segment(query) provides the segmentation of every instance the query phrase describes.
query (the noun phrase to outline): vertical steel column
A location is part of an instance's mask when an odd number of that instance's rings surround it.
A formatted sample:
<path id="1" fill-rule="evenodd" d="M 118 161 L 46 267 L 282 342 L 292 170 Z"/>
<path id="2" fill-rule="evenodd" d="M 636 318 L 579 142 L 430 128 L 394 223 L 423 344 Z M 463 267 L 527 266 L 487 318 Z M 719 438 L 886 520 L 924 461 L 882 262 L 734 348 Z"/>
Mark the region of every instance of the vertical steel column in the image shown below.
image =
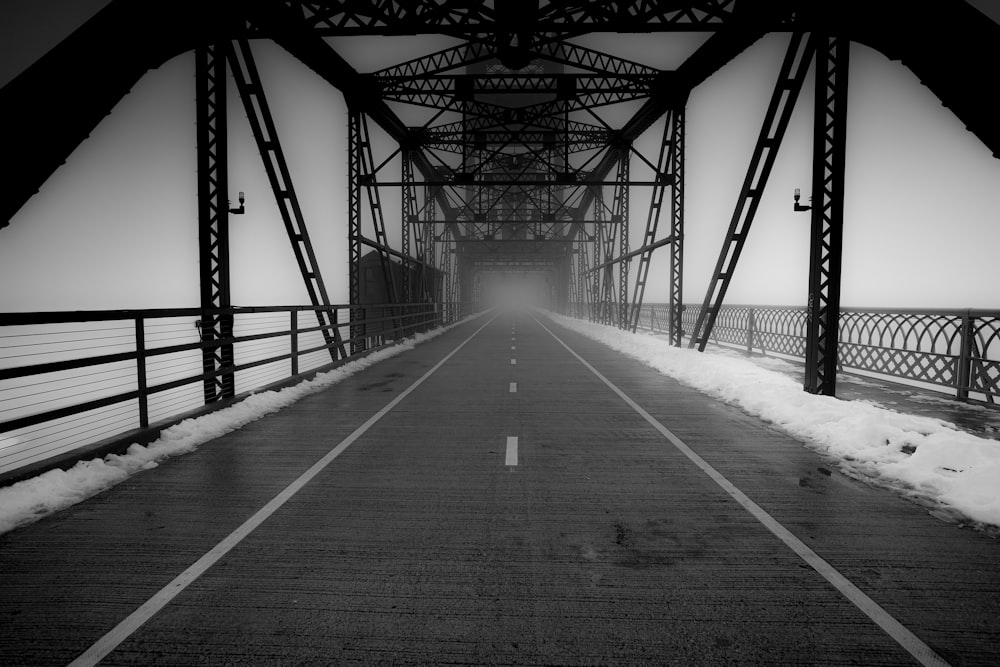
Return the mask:
<path id="1" fill-rule="evenodd" d="M 676 167 L 676 157 L 677 123 L 675 119 L 680 112 L 672 109 L 666 117 L 656 166 L 655 185 L 652 190 L 646 226 L 641 247 L 640 259 L 629 312 L 628 330 L 635 332 L 637 329 L 655 242 L 666 188 L 671 185 L 674 177 L 671 170 Z M 677 215 L 676 201 L 671 198 L 672 217 Z M 677 220 L 672 218 L 671 227 L 671 234 L 675 231 Z M 670 296 L 673 298 L 673 289 Z"/>
<path id="2" fill-rule="evenodd" d="M 845 164 L 846 127 L 850 41 L 844 37 L 825 36 L 818 41 L 815 58 L 816 69 L 811 226 L 808 314 L 804 388 L 807 392 L 832 396 L 836 394 L 836 381 L 838 348 Z"/>
<path id="3" fill-rule="evenodd" d="M 361 300 L 361 190 L 362 156 L 360 145 L 360 136 L 361 112 L 349 107 L 348 113 L 348 213 L 349 259 L 349 300 L 351 307 L 349 318 L 352 324 L 350 329 L 351 347 L 351 355 L 365 350 L 365 328 L 362 322 L 364 317 L 363 310 L 360 306 Z"/>
<path id="4" fill-rule="evenodd" d="M 589 254 L 591 251 L 592 241 L 584 225 L 578 244 L 578 258 L 580 282 L 580 289 L 581 311 L 579 317 L 586 317 L 591 320 L 593 319 L 594 290 L 593 286 L 594 284 L 590 277 L 589 258 Z"/>
<path id="5" fill-rule="evenodd" d="M 436 231 L 435 222 L 437 211 L 435 195 L 437 190 L 429 186 L 424 186 L 424 195 L 423 254 L 422 260 L 426 263 L 425 272 L 425 291 L 429 296 L 431 301 L 438 302 L 443 301 L 447 302 L 452 301 L 451 296 L 452 287 L 450 283 L 450 263 L 445 263 L 445 256 L 442 254 L 442 263 L 447 274 L 441 275 L 435 272 Z M 447 226 L 441 236 L 445 244 L 443 252 L 449 252 L 451 242 L 448 238 L 448 231 Z M 446 260 L 450 262 L 450 257 Z"/>
<path id="6" fill-rule="evenodd" d="M 629 220 L 630 168 L 631 149 L 627 146 L 622 149 L 618 170 L 614 204 L 614 216 L 618 220 L 617 231 L 619 235 L 619 271 L 617 327 L 625 330 L 628 326 L 628 290 L 630 261 L 627 257 L 630 248 L 629 237 Z"/>
<path id="7" fill-rule="evenodd" d="M 454 255 L 450 238 L 450 232 L 446 230 L 442 235 L 443 246 L 441 253 L 441 277 L 440 296 L 435 296 L 435 300 L 444 302 L 445 322 L 451 322 L 456 320 L 461 316 L 458 304 L 459 299 L 456 293 L 457 280 L 455 276 L 457 262 L 454 261 Z"/>
<path id="8" fill-rule="evenodd" d="M 233 314 L 221 314 L 217 310 L 231 308 L 229 259 L 226 80 L 226 45 L 212 44 L 195 49 L 198 218 L 199 222 L 200 299 L 203 311 L 200 325 L 201 341 L 212 345 L 203 348 L 203 371 L 213 375 L 204 379 L 204 400 L 206 404 L 235 395 L 234 377 L 232 373 L 219 372 L 233 367 L 233 343 L 216 343 L 232 338 Z"/>
<path id="9" fill-rule="evenodd" d="M 670 171 L 673 175 L 671 209 L 671 238 L 669 315 L 668 334 L 671 345 L 681 348 L 683 336 L 682 318 L 683 314 L 683 284 L 684 206 L 684 163 L 685 111 L 684 107 L 679 107 L 672 113 L 673 135 L 672 152 L 670 158 Z"/>
<path id="10" fill-rule="evenodd" d="M 593 186 L 594 225 L 595 231 L 593 238 L 594 263 L 591 296 L 590 321 L 603 323 L 603 311 L 602 270 L 598 268 L 602 262 L 602 257 L 604 253 L 605 215 L 603 192 L 603 186 Z"/>
<path id="11" fill-rule="evenodd" d="M 414 287 L 420 292 L 422 281 L 418 281 L 417 286 L 411 286 L 411 275 L 414 267 L 410 260 L 412 256 L 411 227 L 418 222 L 416 212 L 416 196 L 411 151 L 406 148 L 402 148 L 401 153 L 402 186 L 401 191 L 401 228 L 402 250 L 405 257 L 402 264 L 401 288 L 402 292 L 401 299 L 404 304 L 414 301 L 412 293 Z M 422 277 L 424 272 L 424 267 L 418 264 L 416 267 L 418 275 Z M 417 230 L 419 244 L 419 230 Z"/>
<path id="12" fill-rule="evenodd" d="M 376 181 L 376 169 L 371 144 L 371 138 L 366 115 L 361 112 L 358 116 L 358 127 L 355 136 L 360 163 L 359 183 L 365 187 L 375 233 L 375 245 L 379 256 L 388 302 L 394 304 L 399 302 L 395 280 L 392 274 L 392 263 L 390 257 L 383 210 L 379 190 Z"/>

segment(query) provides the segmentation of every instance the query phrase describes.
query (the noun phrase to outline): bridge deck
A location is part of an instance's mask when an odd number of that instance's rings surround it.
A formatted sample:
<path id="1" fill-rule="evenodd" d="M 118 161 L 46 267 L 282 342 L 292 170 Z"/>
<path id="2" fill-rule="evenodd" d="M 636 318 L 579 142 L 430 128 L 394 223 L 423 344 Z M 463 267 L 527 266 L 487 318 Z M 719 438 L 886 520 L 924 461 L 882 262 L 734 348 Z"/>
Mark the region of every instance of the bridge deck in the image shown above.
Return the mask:
<path id="1" fill-rule="evenodd" d="M 0 664 L 66 664 L 111 631 L 104 664 L 330 664 L 391 662 L 561 664 L 913 664 L 905 648 L 859 609 L 865 600 L 840 591 L 791 548 L 799 540 L 849 581 L 880 605 L 886 616 L 875 615 L 906 643 L 906 629 L 954 664 L 1000 664 L 1000 551 L 994 539 L 938 521 L 913 503 L 840 475 L 801 444 L 624 356 L 548 321 L 521 314 L 472 321 L 391 359 L 54 516 L 0 538 Z M 795 536 L 784 542 L 743 506 L 559 342 L 555 335 Z M 239 526 L 468 338 L 466 344 L 255 527 Z M 517 465 L 508 465 L 507 441 L 517 436 Z M 242 540 L 218 546 L 234 530 Z M 186 569 L 190 576 L 162 591 Z M 145 602 L 148 615 L 130 617 Z"/>

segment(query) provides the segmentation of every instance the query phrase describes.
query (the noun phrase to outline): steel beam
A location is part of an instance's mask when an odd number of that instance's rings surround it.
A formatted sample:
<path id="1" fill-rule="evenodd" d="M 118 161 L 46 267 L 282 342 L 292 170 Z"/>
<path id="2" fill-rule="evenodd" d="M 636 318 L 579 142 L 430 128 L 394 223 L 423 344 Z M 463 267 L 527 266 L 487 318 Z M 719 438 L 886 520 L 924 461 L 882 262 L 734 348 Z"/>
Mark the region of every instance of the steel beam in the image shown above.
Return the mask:
<path id="1" fill-rule="evenodd" d="M 228 217 L 229 212 L 227 158 L 226 44 L 212 44 L 195 49 L 198 219 L 199 223 L 200 299 L 203 311 L 199 325 L 201 341 L 214 344 L 202 350 L 203 372 L 210 375 L 204 380 L 203 393 L 206 404 L 236 395 L 232 372 L 215 375 L 220 371 L 234 366 L 233 346 L 231 342 L 215 343 L 233 338 L 233 315 L 216 312 L 231 307 Z"/>
<path id="2" fill-rule="evenodd" d="M 844 37 L 824 35 L 817 41 L 816 62 L 811 227 L 808 312 L 804 387 L 807 392 L 831 396 L 836 394 L 840 300 L 840 292 L 845 174 L 846 120 L 847 115 L 850 41 Z"/>
<path id="3" fill-rule="evenodd" d="M 402 251 L 404 258 L 402 267 L 401 286 L 401 298 L 403 303 L 410 303 L 412 298 L 411 294 L 410 265 L 409 258 L 412 254 L 411 243 L 411 226 L 419 221 L 416 212 L 416 197 L 411 154 L 410 150 L 403 148 L 401 152 L 401 169 L 403 186 L 401 192 L 401 229 Z"/>
<path id="4" fill-rule="evenodd" d="M 332 307 L 311 241 L 263 87 L 248 40 L 240 39 L 229 44 L 228 55 L 236 84 L 278 208 L 311 304 L 319 308 L 315 312 L 332 360 L 336 362 L 338 355 L 347 356 L 336 322 L 336 310 Z"/>
<path id="5" fill-rule="evenodd" d="M 803 33 L 792 33 L 751 160 L 715 269 L 689 343 L 689 347 L 698 347 L 699 351 L 704 351 L 742 251 L 787 127 L 815 49 L 815 37 L 806 38 Z"/>
<path id="6" fill-rule="evenodd" d="M 365 342 L 364 311 L 361 305 L 361 254 L 362 242 L 361 179 L 363 168 L 360 144 L 361 120 L 359 111 L 348 109 L 348 232 L 349 254 L 349 302 L 352 307 L 350 313 L 351 326 L 350 331 L 352 356 L 364 350 L 366 346 Z"/>
<path id="7" fill-rule="evenodd" d="M 674 157 L 676 151 L 675 144 L 679 136 L 674 118 L 684 112 L 675 110 L 667 115 L 664 126 L 655 173 L 656 178 L 661 184 L 652 191 L 642 246 L 637 254 L 640 258 L 627 328 L 633 332 L 637 329 L 639 316 L 644 298 L 645 288 L 652 257 L 653 250 L 663 244 L 657 244 L 656 236 L 666 188 L 674 180 L 669 170 L 676 167 Z"/>
<path id="8" fill-rule="evenodd" d="M 348 150 L 358 152 L 360 159 L 360 171 L 357 184 L 365 189 L 376 238 L 374 247 L 378 250 L 386 294 L 391 304 L 399 303 L 395 281 L 392 275 L 389 248 L 387 237 L 384 213 L 378 188 L 377 174 L 366 115 L 361 113 L 351 115 L 353 122 L 357 123 L 357 128 L 353 135 L 355 142 Z"/>
<path id="9" fill-rule="evenodd" d="M 673 176 L 671 208 L 671 231 L 670 282 L 668 334 L 671 345 L 678 347 L 682 346 L 683 330 L 682 322 L 683 308 L 683 260 L 684 238 L 684 171 L 685 149 L 685 110 L 681 108 L 673 111 L 672 120 L 674 124 L 672 150 L 670 158 L 670 171 Z"/>
<path id="10" fill-rule="evenodd" d="M 630 247 L 629 230 L 630 170 L 631 149 L 622 152 L 619 168 L 614 203 L 614 218 L 620 221 L 617 230 L 619 245 L 619 257 L 624 258 L 618 264 L 619 278 L 617 326 L 622 329 L 627 328 L 628 316 L 628 292 L 630 257 L 629 251 Z"/>
<path id="11" fill-rule="evenodd" d="M 351 2 L 309 3 L 310 19 L 319 35 L 330 36 L 349 34 L 396 34 L 407 35 L 431 32 L 459 36 L 494 35 L 498 44 L 510 43 L 511 35 L 518 28 L 510 26 L 511 15 L 494 8 L 492 4 L 473 2 L 441 2 L 437 0 L 388 1 L 382 0 L 352 0 Z M 738 24 L 746 15 L 735 11 L 739 4 L 734 0 L 692 0 L 684 3 L 631 0 L 613 3 L 547 2 L 540 10 L 537 3 L 513 2 L 507 2 L 522 10 L 515 15 L 531 17 L 531 31 L 562 34 L 576 34 L 598 30 L 611 30 L 647 32 L 651 30 L 692 31 L 714 30 Z"/>
<path id="12" fill-rule="evenodd" d="M 661 82 L 657 89 L 632 117 L 625 123 L 619 133 L 620 141 L 628 143 L 633 142 L 649 128 L 670 109 L 684 106 L 692 90 L 762 37 L 767 31 L 761 26 L 754 26 L 744 29 L 713 34 L 666 79 Z M 592 178 L 597 181 L 604 180 L 615 167 L 620 156 L 614 149 L 607 153 L 592 171 Z M 591 203 L 587 193 L 578 205 L 580 212 L 585 211 Z M 768 11 L 776 11 L 771 6 Z"/>

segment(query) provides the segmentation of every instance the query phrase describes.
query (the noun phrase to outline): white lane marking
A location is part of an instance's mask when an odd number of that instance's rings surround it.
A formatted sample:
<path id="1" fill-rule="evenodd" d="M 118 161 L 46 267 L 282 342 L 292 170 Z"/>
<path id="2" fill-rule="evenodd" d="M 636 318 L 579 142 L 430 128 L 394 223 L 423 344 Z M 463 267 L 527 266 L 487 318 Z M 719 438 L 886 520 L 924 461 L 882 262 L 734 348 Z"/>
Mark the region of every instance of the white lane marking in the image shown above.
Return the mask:
<path id="1" fill-rule="evenodd" d="M 353 443 L 435 372 L 481 331 L 493 321 L 495 315 L 484 324 L 423 375 L 349 435 L 236 529 L 101 638 L 71 663 L 70 667 L 92 666 L 99 662 L 238 544 L 281 507 Z"/>
<path id="2" fill-rule="evenodd" d="M 515 382 L 510 382 L 509 385 L 509 393 L 516 393 L 517 391 L 517 383 Z"/>
<path id="3" fill-rule="evenodd" d="M 512 358 L 510 361 L 511 366 L 512 365 L 516 365 L 516 359 Z"/>
<path id="4" fill-rule="evenodd" d="M 507 438 L 505 466 L 514 466 L 518 465 L 518 436 L 508 436 Z"/>
<path id="5" fill-rule="evenodd" d="M 512 351 L 516 350 L 516 346 L 512 345 L 511 348 Z"/>
<path id="6" fill-rule="evenodd" d="M 793 534 L 752 500 L 681 440 L 585 360 L 536 318 L 538 323 L 578 360 L 659 432 L 719 486 L 825 579 L 923 665 L 948 666 L 947 662 L 848 579 Z"/>

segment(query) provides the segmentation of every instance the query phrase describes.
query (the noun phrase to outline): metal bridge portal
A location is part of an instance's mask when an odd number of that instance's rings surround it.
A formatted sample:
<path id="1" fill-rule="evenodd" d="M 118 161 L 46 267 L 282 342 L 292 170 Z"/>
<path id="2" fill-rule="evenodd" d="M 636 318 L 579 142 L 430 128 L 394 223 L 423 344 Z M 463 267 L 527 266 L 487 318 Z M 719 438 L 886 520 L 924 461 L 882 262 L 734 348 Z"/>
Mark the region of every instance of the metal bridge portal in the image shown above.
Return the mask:
<path id="1" fill-rule="evenodd" d="M 849 52 L 851 40 L 867 43 L 909 66 L 995 153 L 1000 137 L 992 111 L 976 96 L 964 63 L 982 60 L 997 41 L 997 27 L 962 2 L 943 15 L 899 1 L 878 4 L 851 2 L 702 0 L 564 3 L 550 0 L 286 2 L 174 2 L 167 8 L 117 0 L 0 92 L 4 126 L 22 128 L 10 138 L 8 161 L 21 167 L 5 187 L 0 223 L 4 225 L 143 73 L 185 50 L 196 52 L 198 185 L 204 394 L 206 402 L 233 396 L 230 297 L 228 216 L 232 213 L 227 178 L 225 81 L 233 76 L 331 361 L 365 349 L 371 333 L 364 322 L 366 305 L 524 300 L 625 329 L 636 329 L 654 250 L 670 264 L 667 328 L 672 344 L 704 348 L 713 330 L 806 75 L 815 72 L 811 263 L 809 273 L 805 390 L 834 395 L 836 380 Z M 691 331 L 683 327 L 685 105 L 692 90 L 768 32 L 789 33 L 788 52 L 775 81 L 771 100 L 711 283 Z M 346 341 L 324 283 L 254 59 L 252 42 L 272 39 L 344 94 L 348 109 L 348 210 L 350 322 Z M 706 40 L 676 69 L 665 71 L 577 45 L 572 38 L 589 33 L 663 33 L 676 31 L 706 33 Z M 328 37 L 437 34 L 460 40 L 456 46 L 372 72 L 358 72 L 326 41 Z M 639 247 L 630 247 L 630 223 L 643 217 L 630 206 L 630 194 L 648 188 L 650 202 Z M 900 21 L 934 29 L 946 43 L 929 59 L 918 31 L 902 30 Z M 638 110 L 618 125 L 607 121 L 603 109 L 626 102 L 639 102 Z M 661 128 L 658 154 L 643 155 L 635 141 L 655 125 Z M 393 153 L 380 156 L 371 136 L 375 125 L 396 144 Z M 430 120 L 415 125 L 396 111 L 401 107 L 431 109 Z M 56 96 L 76 100 L 72 116 L 53 122 Z M 381 194 L 398 188 L 401 210 L 386 210 Z M 389 247 L 387 230 L 399 227 L 402 248 Z M 147 26 L 122 37 L 120 25 Z M 639 163 L 653 176 L 634 177 Z M 42 147 L 34 139 L 43 129 L 48 140 Z M 384 316 L 399 325 L 399 313 Z"/>

